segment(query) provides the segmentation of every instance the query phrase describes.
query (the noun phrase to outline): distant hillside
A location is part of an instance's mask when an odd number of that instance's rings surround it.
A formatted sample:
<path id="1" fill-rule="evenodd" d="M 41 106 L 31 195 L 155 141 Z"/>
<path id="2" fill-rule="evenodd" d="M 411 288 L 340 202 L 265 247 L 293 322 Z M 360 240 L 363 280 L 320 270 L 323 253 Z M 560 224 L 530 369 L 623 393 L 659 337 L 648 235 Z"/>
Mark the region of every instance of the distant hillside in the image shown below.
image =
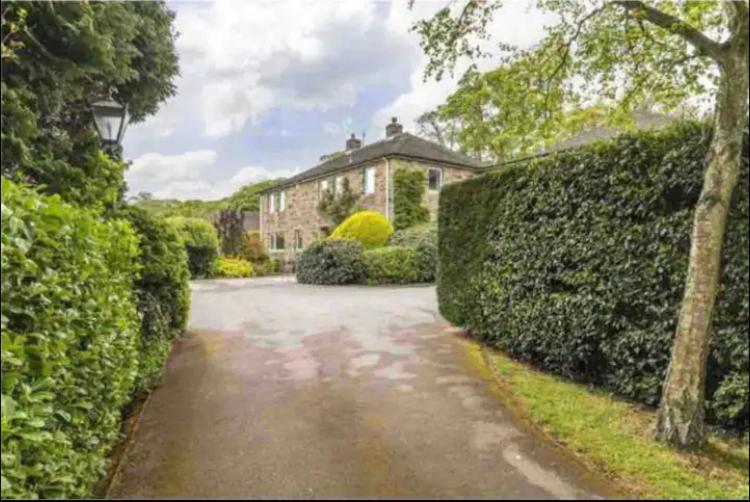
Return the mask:
<path id="1" fill-rule="evenodd" d="M 230 209 L 248 211 L 259 211 L 260 191 L 280 183 L 284 178 L 271 179 L 254 184 L 245 185 L 229 196 L 222 199 L 210 201 L 196 200 L 157 199 L 143 198 L 136 199 L 133 204 L 161 217 L 181 216 L 205 218 L 210 212 L 225 209 Z"/>

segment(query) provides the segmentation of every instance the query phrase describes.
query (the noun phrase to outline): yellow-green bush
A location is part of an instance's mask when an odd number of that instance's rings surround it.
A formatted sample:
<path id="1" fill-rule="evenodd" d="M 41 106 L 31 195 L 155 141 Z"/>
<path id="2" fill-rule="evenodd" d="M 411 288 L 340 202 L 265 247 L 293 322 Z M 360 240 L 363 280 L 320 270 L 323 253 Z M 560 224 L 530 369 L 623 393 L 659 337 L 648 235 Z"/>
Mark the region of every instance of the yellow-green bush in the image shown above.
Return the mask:
<path id="1" fill-rule="evenodd" d="M 132 227 L 123 220 L 102 221 L 98 213 L 64 204 L 58 196 L 41 196 L 31 189 L 14 184 L 2 178 L 1 312 L 2 348 L 2 498 L 82 498 L 90 495 L 91 488 L 104 472 L 106 456 L 119 437 L 122 406 L 128 402 L 139 370 L 140 328 L 133 285 L 138 276 L 138 242 Z"/>
<path id="2" fill-rule="evenodd" d="M 330 237 L 336 239 L 343 239 L 354 240 L 360 243 L 364 249 L 373 249 L 383 246 L 387 243 L 389 238 L 393 233 L 393 227 L 384 216 L 375 211 L 359 211 L 345 220 L 338 226 Z"/>
<path id="3" fill-rule="evenodd" d="M 217 277 L 240 278 L 251 277 L 255 275 L 252 264 L 248 261 L 240 258 L 226 257 L 220 257 L 215 261 L 214 270 Z"/>

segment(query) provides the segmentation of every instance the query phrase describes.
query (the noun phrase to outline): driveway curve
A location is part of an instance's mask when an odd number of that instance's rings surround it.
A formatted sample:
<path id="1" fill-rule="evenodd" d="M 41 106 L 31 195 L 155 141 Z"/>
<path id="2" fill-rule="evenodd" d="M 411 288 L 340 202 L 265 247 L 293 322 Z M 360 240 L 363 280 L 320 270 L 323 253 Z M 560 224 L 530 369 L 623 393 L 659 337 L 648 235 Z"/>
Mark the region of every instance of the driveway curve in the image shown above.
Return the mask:
<path id="1" fill-rule="evenodd" d="M 107 496 L 114 498 L 594 498 L 606 495 L 601 484 L 554 448 L 517 426 L 496 391 L 496 384 L 477 356 L 476 348 L 438 315 L 434 287 L 321 287 L 296 284 L 290 277 L 194 282 L 189 333 L 177 342 L 167 364 L 163 384 L 151 394 Z"/>

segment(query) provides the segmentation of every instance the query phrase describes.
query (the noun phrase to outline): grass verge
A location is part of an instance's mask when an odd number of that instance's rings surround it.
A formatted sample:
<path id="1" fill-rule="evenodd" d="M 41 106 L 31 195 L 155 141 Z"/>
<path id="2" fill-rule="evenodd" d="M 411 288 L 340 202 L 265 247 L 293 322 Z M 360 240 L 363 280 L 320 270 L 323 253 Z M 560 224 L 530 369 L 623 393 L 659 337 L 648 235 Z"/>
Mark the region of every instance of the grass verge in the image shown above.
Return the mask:
<path id="1" fill-rule="evenodd" d="M 552 376 L 515 361 L 500 352 L 484 348 L 485 355 L 500 384 L 516 409 L 554 439 L 577 455 L 584 463 L 608 476 L 625 491 L 642 498 L 694 499 L 749 499 L 748 442 L 711 435 L 705 447 L 701 451 L 689 452 L 678 451 L 652 440 L 650 435 L 655 419 L 654 411 L 614 398 L 608 394 Z"/>

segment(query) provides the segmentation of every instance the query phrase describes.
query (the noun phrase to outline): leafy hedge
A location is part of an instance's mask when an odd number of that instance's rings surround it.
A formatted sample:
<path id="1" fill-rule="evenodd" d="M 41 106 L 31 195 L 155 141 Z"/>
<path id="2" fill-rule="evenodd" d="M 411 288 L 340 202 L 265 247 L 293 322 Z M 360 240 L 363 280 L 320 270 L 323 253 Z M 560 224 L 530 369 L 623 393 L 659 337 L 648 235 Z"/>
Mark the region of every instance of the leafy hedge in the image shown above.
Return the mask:
<path id="1" fill-rule="evenodd" d="M 183 333 L 186 326 L 190 301 L 189 281 L 190 275 L 188 268 L 186 251 L 175 229 L 161 218 L 154 216 L 145 210 L 135 207 L 127 207 L 121 211 L 121 216 L 127 219 L 138 234 L 141 265 L 141 275 L 135 285 L 141 322 L 141 342 L 139 360 L 139 370 L 134 392 L 140 394 L 152 388 L 160 378 L 165 361 L 175 337 Z"/>
<path id="2" fill-rule="evenodd" d="M 441 313 L 453 323 L 465 326 L 476 336 L 516 356 L 559 374 L 592 383 L 650 405 L 657 405 L 668 362 L 687 269 L 693 210 L 700 193 L 710 131 L 701 125 L 683 124 L 665 130 L 622 136 L 613 142 L 508 166 L 499 171 L 445 187 L 440 197 L 438 298 Z M 748 252 L 749 248 L 747 135 L 743 165 L 731 208 L 723 257 L 722 283 L 714 316 L 707 388 L 709 418 L 727 427 L 748 428 Z"/>
<path id="3" fill-rule="evenodd" d="M 399 246 L 389 246 L 377 249 L 369 250 L 364 253 L 364 260 L 367 272 L 368 282 L 375 284 L 404 284 L 420 282 L 419 258 L 415 249 L 411 247 Z"/>
<path id="4" fill-rule="evenodd" d="M 394 232 L 389 241 L 389 246 L 407 246 L 415 249 L 417 256 L 417 263 L 418 273 L 417 282 L 431 282 L 435 280 L 437 264 L 437 225 L 434 223 L 428 223 L 408 228 Z"/>
<path id="5" fill-rule="evenodd" d="M 192 278 L 201 278 L 210 277 L 214 274 L 213 266 L 218 255 L 219 241 L 216 229 L 206 220 L 198 218 L 178 217 L 174 217 L 166 219 L 178 232 L 182 238 L 187 251 L 189 268 Z"/>
<path id="6" fill-rule="evenodd" d="M 397 169 L 394 173 L 394 227 L 398 230 L 407 228 L 422 223 L 429 221 L 429 210 L 422 205 L 422 199 L 425 191 L 426 181 L 424 173 L 421 171 L 404 169 Z"/>
<path id="7" fill-rule="evenodd" d="M 385 245 L 393 232 L 393 228 L 386 218 L 378 212 L 369 210 L 356 212 L 341 223 L 334 231 L 330 237 L 334 239 L 349 239 L 357 241 L 366 249 L 373 249 Z"/>
<path id="8" fill-rule="evenodd" d="M 361 244 L 352 240 L 327 238 L 313 242 L 298 256 L 295 270 L 298 283 L 329 285 L 363 283 L 366 277 L 366 270 L 363 258 L 363 250 Z"/>
<path id="9" fill-rule="evenodd" d="M 139 323 L 133 286 L 139 268 L 137 238 L 129 224 L 120 220 L 104 222 L 93 212 L 66 205 L 57 196 L 47 197 L 2 179 L 2 318 L 2 498 L 85 497 L 103 472 L 107 453 L 118 437 L 122 406 L 127 402 L 138 372 Z"/>
<path id="10" fill-rule="evenodd" d="M 217 277 L 236 278 L 242 278 L 251 277 L 255 275 L 252 264 L 248 261 L 240 258 L 225 257 L 221 257 L 216 260 L 215 267 L 215 273 Z"/>

